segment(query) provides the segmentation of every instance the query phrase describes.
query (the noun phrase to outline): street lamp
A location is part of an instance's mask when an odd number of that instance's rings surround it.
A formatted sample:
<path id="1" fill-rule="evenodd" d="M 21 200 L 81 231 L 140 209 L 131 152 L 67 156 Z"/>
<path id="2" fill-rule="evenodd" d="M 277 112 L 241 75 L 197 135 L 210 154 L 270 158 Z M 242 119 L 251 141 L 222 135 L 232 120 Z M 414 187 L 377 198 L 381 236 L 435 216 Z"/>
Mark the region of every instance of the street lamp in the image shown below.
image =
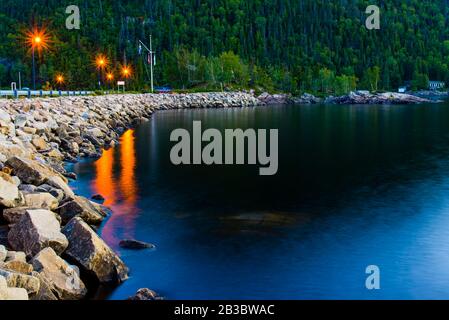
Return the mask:
<path id="1" fill-rule="evenodd" d="M 36 27 L 32 29 L 34 30 L 30 30 L 26 33 L 28 45 L 31 47 L 32 55 L 32 67 L 33 85 L 33 89 L 36 90 L 36 77 L 35 54 L 36 48 L 39 55 L 44 50 L 49 49 L 49 44 L 50 40 L 48 34 L 44 28 L 40 29 Z"/>
<path id="2" fill-rule="evenodd" d="M 131 77 L 132 73 L 132 70 L 130 66 L 124 65 L 122 68 L 122 73 L 123 77 L 127 79 L 127 78 Z"/>
<path id="3" fill-rule="evenodd" d="M 108 66 L 109 62 L 107 58 L 107 57 L 102 54 L 98 54 L 100 55 L 97 55 L 95 61 L 96 67 L 99 72 L 99 82 L 98 80 L 99 87 L 101 90 L 101 85 L 102 71 Z"/>
<path id="4" fill-rule="evenodd" d="M 112 83 L 114 79 L 114 74 L 112 72 L 108 72 L 106 75 L 106 78 L 107 82 Z"/>
<path id="5" fill-rule="evenodd" d="M 59 90 L 61 89 L 61 85 L 63 84 L 65 80 L 63 75 L 61 74 L 57 74 L 59 75 L 56 75 L 55 79 L 57 84 L 59 85 Z"/>

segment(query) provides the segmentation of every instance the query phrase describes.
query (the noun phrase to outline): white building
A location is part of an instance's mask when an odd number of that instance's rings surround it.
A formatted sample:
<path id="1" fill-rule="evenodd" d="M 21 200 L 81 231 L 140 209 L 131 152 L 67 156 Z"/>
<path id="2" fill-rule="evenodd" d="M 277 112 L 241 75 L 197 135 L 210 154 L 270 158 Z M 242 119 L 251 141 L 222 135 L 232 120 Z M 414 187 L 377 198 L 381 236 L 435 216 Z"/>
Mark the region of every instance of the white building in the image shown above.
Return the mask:
<path id="1" fill-rule="evenodd" d="M 429 81 L 429 89 L 432 90 L 436 90 L 443 89 L 445 87 L 445 83 L 440 81 Z"/>

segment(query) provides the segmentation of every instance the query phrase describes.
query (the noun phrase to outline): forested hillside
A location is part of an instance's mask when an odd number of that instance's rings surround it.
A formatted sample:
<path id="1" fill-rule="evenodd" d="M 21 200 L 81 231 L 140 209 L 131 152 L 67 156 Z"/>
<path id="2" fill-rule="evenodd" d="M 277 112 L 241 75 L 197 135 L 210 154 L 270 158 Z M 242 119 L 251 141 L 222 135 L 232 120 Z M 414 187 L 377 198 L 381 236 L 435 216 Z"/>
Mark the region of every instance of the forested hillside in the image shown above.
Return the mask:
<path id="1" fill-rule="evenodd" d="M 370 89 L 395 89 L 406 80 L 413 80 L 414 87 L 423 87 L 429 79 L 449 82 L 449 0 L 387 0 L 381 1 L 345 0 L 68 0 L 0 0 L 0 86 L 7 87 L 11 81 L 17 81 L 17 75 L 20 70 L 26 85 L 30 85 L 31 73 L 31 55 L 20 34 L 34 25 L 45 25 L 53 38 L 50 51 L 44 51 L 38 60 L 38 78 L 40 84 L 50 83 L 53 87 L 55 74 L 62 73 L 66 77 L 65 86 L 69 88 L 94 88 L 98 75 L 93 62 L 97 53 L 103 53 L 111 60 L 110 69 L 119 77 L 118 66 L 127 63 L 133 66 L 132 88 L 148 89 L 149 81 L 147 57 L 138 53 L 137 38 L 147 43 L 153 34 L 153 45 L 157 53 L 155 84 L 184 88 L 254 87 L 280 91 L 301 92 L 307 91 L 328 94 L 341 93 L 356 87 Z M 381 7 L 381 30 L 367 30 L 365 26 L 365 8 L 373 3 Z M 67 30 L 65 8 L 73 3 L 80 7 L 81 30 Z"/>

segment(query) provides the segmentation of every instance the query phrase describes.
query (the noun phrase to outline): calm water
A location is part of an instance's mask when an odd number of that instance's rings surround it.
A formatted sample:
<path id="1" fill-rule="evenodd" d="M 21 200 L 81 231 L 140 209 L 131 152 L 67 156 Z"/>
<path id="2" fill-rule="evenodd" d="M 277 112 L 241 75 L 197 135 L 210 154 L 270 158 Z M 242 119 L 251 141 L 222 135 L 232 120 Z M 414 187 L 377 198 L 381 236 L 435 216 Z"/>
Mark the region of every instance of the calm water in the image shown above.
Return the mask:
<path id="1" fill-rule="evenodd" d="M 170 111 L 157 113 L 149 122 L 124 135 L 119 146 L 104 153 L 100 161 L 75 164 L 79 179 L 74 185 L 82 195 L 102 194 L 115 213 L 103 224 L 100 232 L 109 245 L 116 249 L 132 271 L 132 277 L 110 295 L 109 299 L 124 299 L 142 287 L 150 287 L 169 299 L 377 299 L 449 298 L 449 104 L 411 106 L 306 106 L 264 107 L 252 109 Z M 170 143 L 169 136 L 172 130 L 180 127 L 191 128 L 193 120 L 202 120 L 203 127 L 228 128 L 279 128 L 279 173 L 273 177 L 259 177 L 257 166 L 237 166 L 217 167 L 195 166 L 173 167 L 169 160 Z M 381 269 L 381 291 L 368 291 L 365 287 L 365 267 L 375 264 Z M 153 251 L 132 251 L 119 248 L 118 243 L 123 238 L 133 238 L 153 243 L 158 247 Z"/>

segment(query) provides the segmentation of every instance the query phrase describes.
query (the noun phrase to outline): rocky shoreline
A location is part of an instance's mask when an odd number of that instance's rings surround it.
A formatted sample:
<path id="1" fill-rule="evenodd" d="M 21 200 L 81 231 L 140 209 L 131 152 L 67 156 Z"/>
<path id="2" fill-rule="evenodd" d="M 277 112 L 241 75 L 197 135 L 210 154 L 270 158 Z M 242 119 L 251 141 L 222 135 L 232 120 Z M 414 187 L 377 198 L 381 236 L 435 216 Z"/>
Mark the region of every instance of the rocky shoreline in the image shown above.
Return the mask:
<path id="1" fill-rule="evenodd" d="M 431 93 L 423 94 L 425 93 L 409 94 L 388 92 L 384 93 L 372 93 L 365 91 L 355 91 L 345 95 L 336 97 L 330 96 L 323 99 L 306 93 L 299 97 L 295 97 L 288 94 L 273 94 L 263 93 L 258 98 L 260 101 L 266 104 L 294 104 L 298 105 L 303 104 L 330 104 L 343 105 L 360 104 L 364 105 L 375 104 L 391 105 L 404 104 L 438 103 L 442 101 L 434 98 L 446 98 L 448 97 L 441 94 L 437 95 L 432 95 Z"/>
<path id="2" fill-rule="evenodd" d="M 159 110 L 190 108 L 220 108 L 247 107 L 259 105 L 260 101 L 250 94 L 237 92 L 233 93 L 206 93 L 179 95 L 117 95 L 90 97 L 74 97 L 14 100 L 0 100 L 0 209 L 2 213 L 0 217 L 0 300 L 75 300 L 84 299 L 101 284 L 117 285 L 128 278 L 129 270 L 122 260 L 96 233 L 95 229 L 108 215 L 108 209 L 74 193 L 68 185 L 69 179 L 77 178 L 74 174 L 65 170 L 64 162 L 74 162 L 84 157 L 100 157 L 102 150 L 117 145 L 120 134 L 127 129 L 148 119 L 153 113 Z M 148 289 L 140 289 L 132 300 L 160 299 L 157 294 Z"/>
<path id="3" fill-rule="evenodd" d="M 296 98 L 286 95 L 275 95 L 263 94 L 257 98 L 252 93 L 230 92 L 226 93 L 171 94 L 153 95 L 147 94 L 5 100 L 0 101 L 0 300 L 70 300 L 85 299 L 101 284 L 116 285 L 128 279 L 129 270 L 123 261 L 97 234 L 95 228 L 109 215 L 109 210 L 101 205 L 75 194 L 68 185 L 69 179 L 76 179 L 76 174 L 66 171 L 64 163 L 75 162 L 84 157 L 96 158 L 101 156 L 102 150 L 115 146 L 123 132 L 139 123 L 144 122 L 156 111 L 173 109 L 253 107 L 259 105 L 283 103 L 306 104 L 329 103 L 335 104 L 400 103 L 421 103 L 434 101 L 409 95 L 395 94 L 371 94 L 364 92 L 355 92 L 345 96 L 323 100 L 308 94 Z M 138 291 L 133 300 L 148 300 L 161 299 L 153 291 L 144 288 Z M 128 239 L 121 242 L 120 246 L 135 249 L 151 248 L 152 245 Z"/>

